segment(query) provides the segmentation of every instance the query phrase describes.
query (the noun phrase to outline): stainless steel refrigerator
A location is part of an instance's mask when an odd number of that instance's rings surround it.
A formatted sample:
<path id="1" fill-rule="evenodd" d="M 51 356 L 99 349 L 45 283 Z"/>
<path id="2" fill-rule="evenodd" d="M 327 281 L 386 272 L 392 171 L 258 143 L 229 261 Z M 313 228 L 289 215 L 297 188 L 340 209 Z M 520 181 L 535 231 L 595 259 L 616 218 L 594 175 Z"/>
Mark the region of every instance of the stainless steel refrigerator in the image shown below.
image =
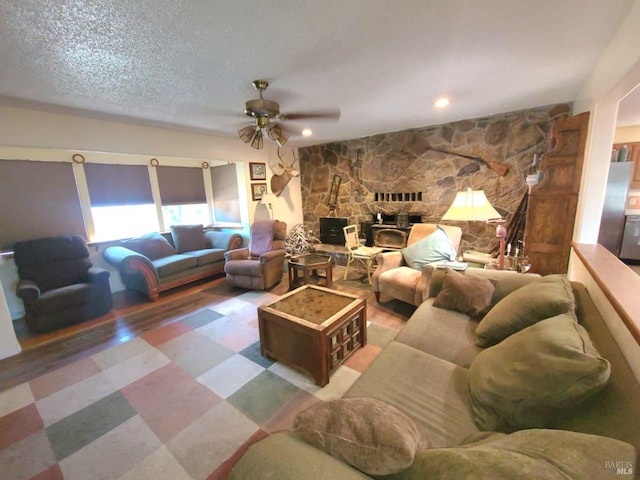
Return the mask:
<path id="1" fill-rule="evenodd" d="M 628 193 L 632 166 L 634 162 L 615 162 L 610 164 L 604 203 L 599 233 L 598 242 L 614 254 L 619 257 L 625 226 L 625 206 Z"/>
<path id="2" fill-rule="evenodd" d="M 627 216 L 625 224 L 624 234 L 621 247 L 620 258 L 627 260 L 640 260 L 640 216 L 634 215 L 632 216 Z"/>

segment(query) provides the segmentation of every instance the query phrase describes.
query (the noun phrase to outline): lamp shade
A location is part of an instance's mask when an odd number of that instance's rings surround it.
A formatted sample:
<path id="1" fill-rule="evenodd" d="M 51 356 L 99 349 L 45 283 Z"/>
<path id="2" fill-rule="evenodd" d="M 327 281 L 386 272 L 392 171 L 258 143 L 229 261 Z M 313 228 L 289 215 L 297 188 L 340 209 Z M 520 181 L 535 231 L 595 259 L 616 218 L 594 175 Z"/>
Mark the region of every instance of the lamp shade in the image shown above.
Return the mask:
<path id="1" fill-rule="evenodd" d="M 255 127 L 251 125 L 238 130 L 238 135 L 243 142 L 245 143 L 249 143 L 253 137 L 255 133 Z"/>
<path id="2" fill-rule="evenodd" d="M 274 201 L 276 197 L 273 194 L 269 193 L 264 193 L 261 198 L 260 203 L 267 205 L 271 205 Z"/>
<path id="3" fill-rule="evenodd" d="M 282 131 L 280 127 L 276 125 L 271 125 L 268 129 L 268 135 L 270 139 L 277 142 L 279 146 L 283 146 L 287 141 L 287 137 L 283 135 Z"/>
<path id="4" fill-rule="evenodd" d="M 258 129 L 257 129 L 253 138 L 251 142 L 251 147 L 255 149 L 262 149 L 263 147 L 263 135 L 262 130 Z"/>
<path id="5" fill-rule="evenodd" d="M 489 202 L 483 190 L 472 190 L 470 189 L 457 193 L 454 201 L 442 218 L 442 220 L 459 221 L 488 221 L 486 220 L 501 218 L 501 216 Z"/>

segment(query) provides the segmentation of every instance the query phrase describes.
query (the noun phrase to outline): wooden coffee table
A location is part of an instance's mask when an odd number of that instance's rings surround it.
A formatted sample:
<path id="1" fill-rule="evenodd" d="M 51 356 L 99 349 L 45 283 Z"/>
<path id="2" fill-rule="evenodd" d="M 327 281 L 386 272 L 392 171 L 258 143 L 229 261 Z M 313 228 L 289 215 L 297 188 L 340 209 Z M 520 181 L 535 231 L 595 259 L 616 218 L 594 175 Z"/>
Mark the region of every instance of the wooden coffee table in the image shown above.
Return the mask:
<path id="1" fill-rule="evenodd" d="M 290 258 L 288 262 L 288 273 L 290 290 L 300 286 L 310 284 L 312 275 L 316 274 L 323 269 L 325 273 L 325 286 L 330 288 L 333 286 L 332 281 L 332 256 L 314 253 L 310 253 Z"/>
<path id="2" fill-rule="evenodd" d="M 276 302 L 258 307 L 259 332 L 262 355 L 299 369 L 311 375 L 318 386 L 325 386 L 329 381 L 329 375 L 358 349 L 366 345 L 366 299 L 320 286 L 305 285 L 284 295 Z"/>

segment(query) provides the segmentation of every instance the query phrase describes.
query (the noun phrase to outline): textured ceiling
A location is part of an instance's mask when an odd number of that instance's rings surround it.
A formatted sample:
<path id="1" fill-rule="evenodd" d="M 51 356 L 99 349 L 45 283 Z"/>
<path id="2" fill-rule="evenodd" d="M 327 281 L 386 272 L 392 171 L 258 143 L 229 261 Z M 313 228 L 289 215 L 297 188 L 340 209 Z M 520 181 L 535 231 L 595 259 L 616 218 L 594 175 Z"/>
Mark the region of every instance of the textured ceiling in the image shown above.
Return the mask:
<path id="1" fill-rule="evenodd" d="M 360 137 L 559 102 L 572 101 L 633 4 L 633 0 L 388 0 L 219 0 L 215 1 L 177 0 L 2 0 L 0 7 L 0 104 L 33 108 L 228 135 L 250 122 L 242 114 L 245 101 L 257 96 L 250 82 L 265 78 L 271 83 L 265 97 L 280 103 L 281 112 L 341 109 L 339 121 L 282 121 L 283 126 L 291 133 L 291 143 L 301 145 Z M 444 94 L 453 100 L 446 112 L 433 110 L 433 99 Z M 310 125 L 315 136 L 304 140 L 299 131 Z"/>

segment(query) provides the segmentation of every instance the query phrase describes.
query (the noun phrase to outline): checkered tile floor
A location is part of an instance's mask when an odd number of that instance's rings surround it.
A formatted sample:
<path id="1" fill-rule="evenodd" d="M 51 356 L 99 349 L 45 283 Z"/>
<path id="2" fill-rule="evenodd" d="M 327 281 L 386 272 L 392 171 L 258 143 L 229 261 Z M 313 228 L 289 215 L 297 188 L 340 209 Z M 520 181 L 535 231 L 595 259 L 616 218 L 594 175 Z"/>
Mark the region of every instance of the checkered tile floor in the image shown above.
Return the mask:
<path id="1" fill-rule="evenodd" d="M 368 327 L 368 344 L 334 372 L 328 385 L 321 389 L 307 376 L 260 356 L 256 305 L 272 302 L 277 296 L 263 292 L 248 292 L 170 324 L 150 331 L 138 337 L 0 393 L 0 477 L 13 480 L 29 479 L 46 480 L 62 479 L 179 480 L 223 479 L 247 445 L 271 432 L 290 428 L 296 414 L 313 403 L 342 396 L 381 349 L 395 334 L 394 330 L 373 324 Z"/>

